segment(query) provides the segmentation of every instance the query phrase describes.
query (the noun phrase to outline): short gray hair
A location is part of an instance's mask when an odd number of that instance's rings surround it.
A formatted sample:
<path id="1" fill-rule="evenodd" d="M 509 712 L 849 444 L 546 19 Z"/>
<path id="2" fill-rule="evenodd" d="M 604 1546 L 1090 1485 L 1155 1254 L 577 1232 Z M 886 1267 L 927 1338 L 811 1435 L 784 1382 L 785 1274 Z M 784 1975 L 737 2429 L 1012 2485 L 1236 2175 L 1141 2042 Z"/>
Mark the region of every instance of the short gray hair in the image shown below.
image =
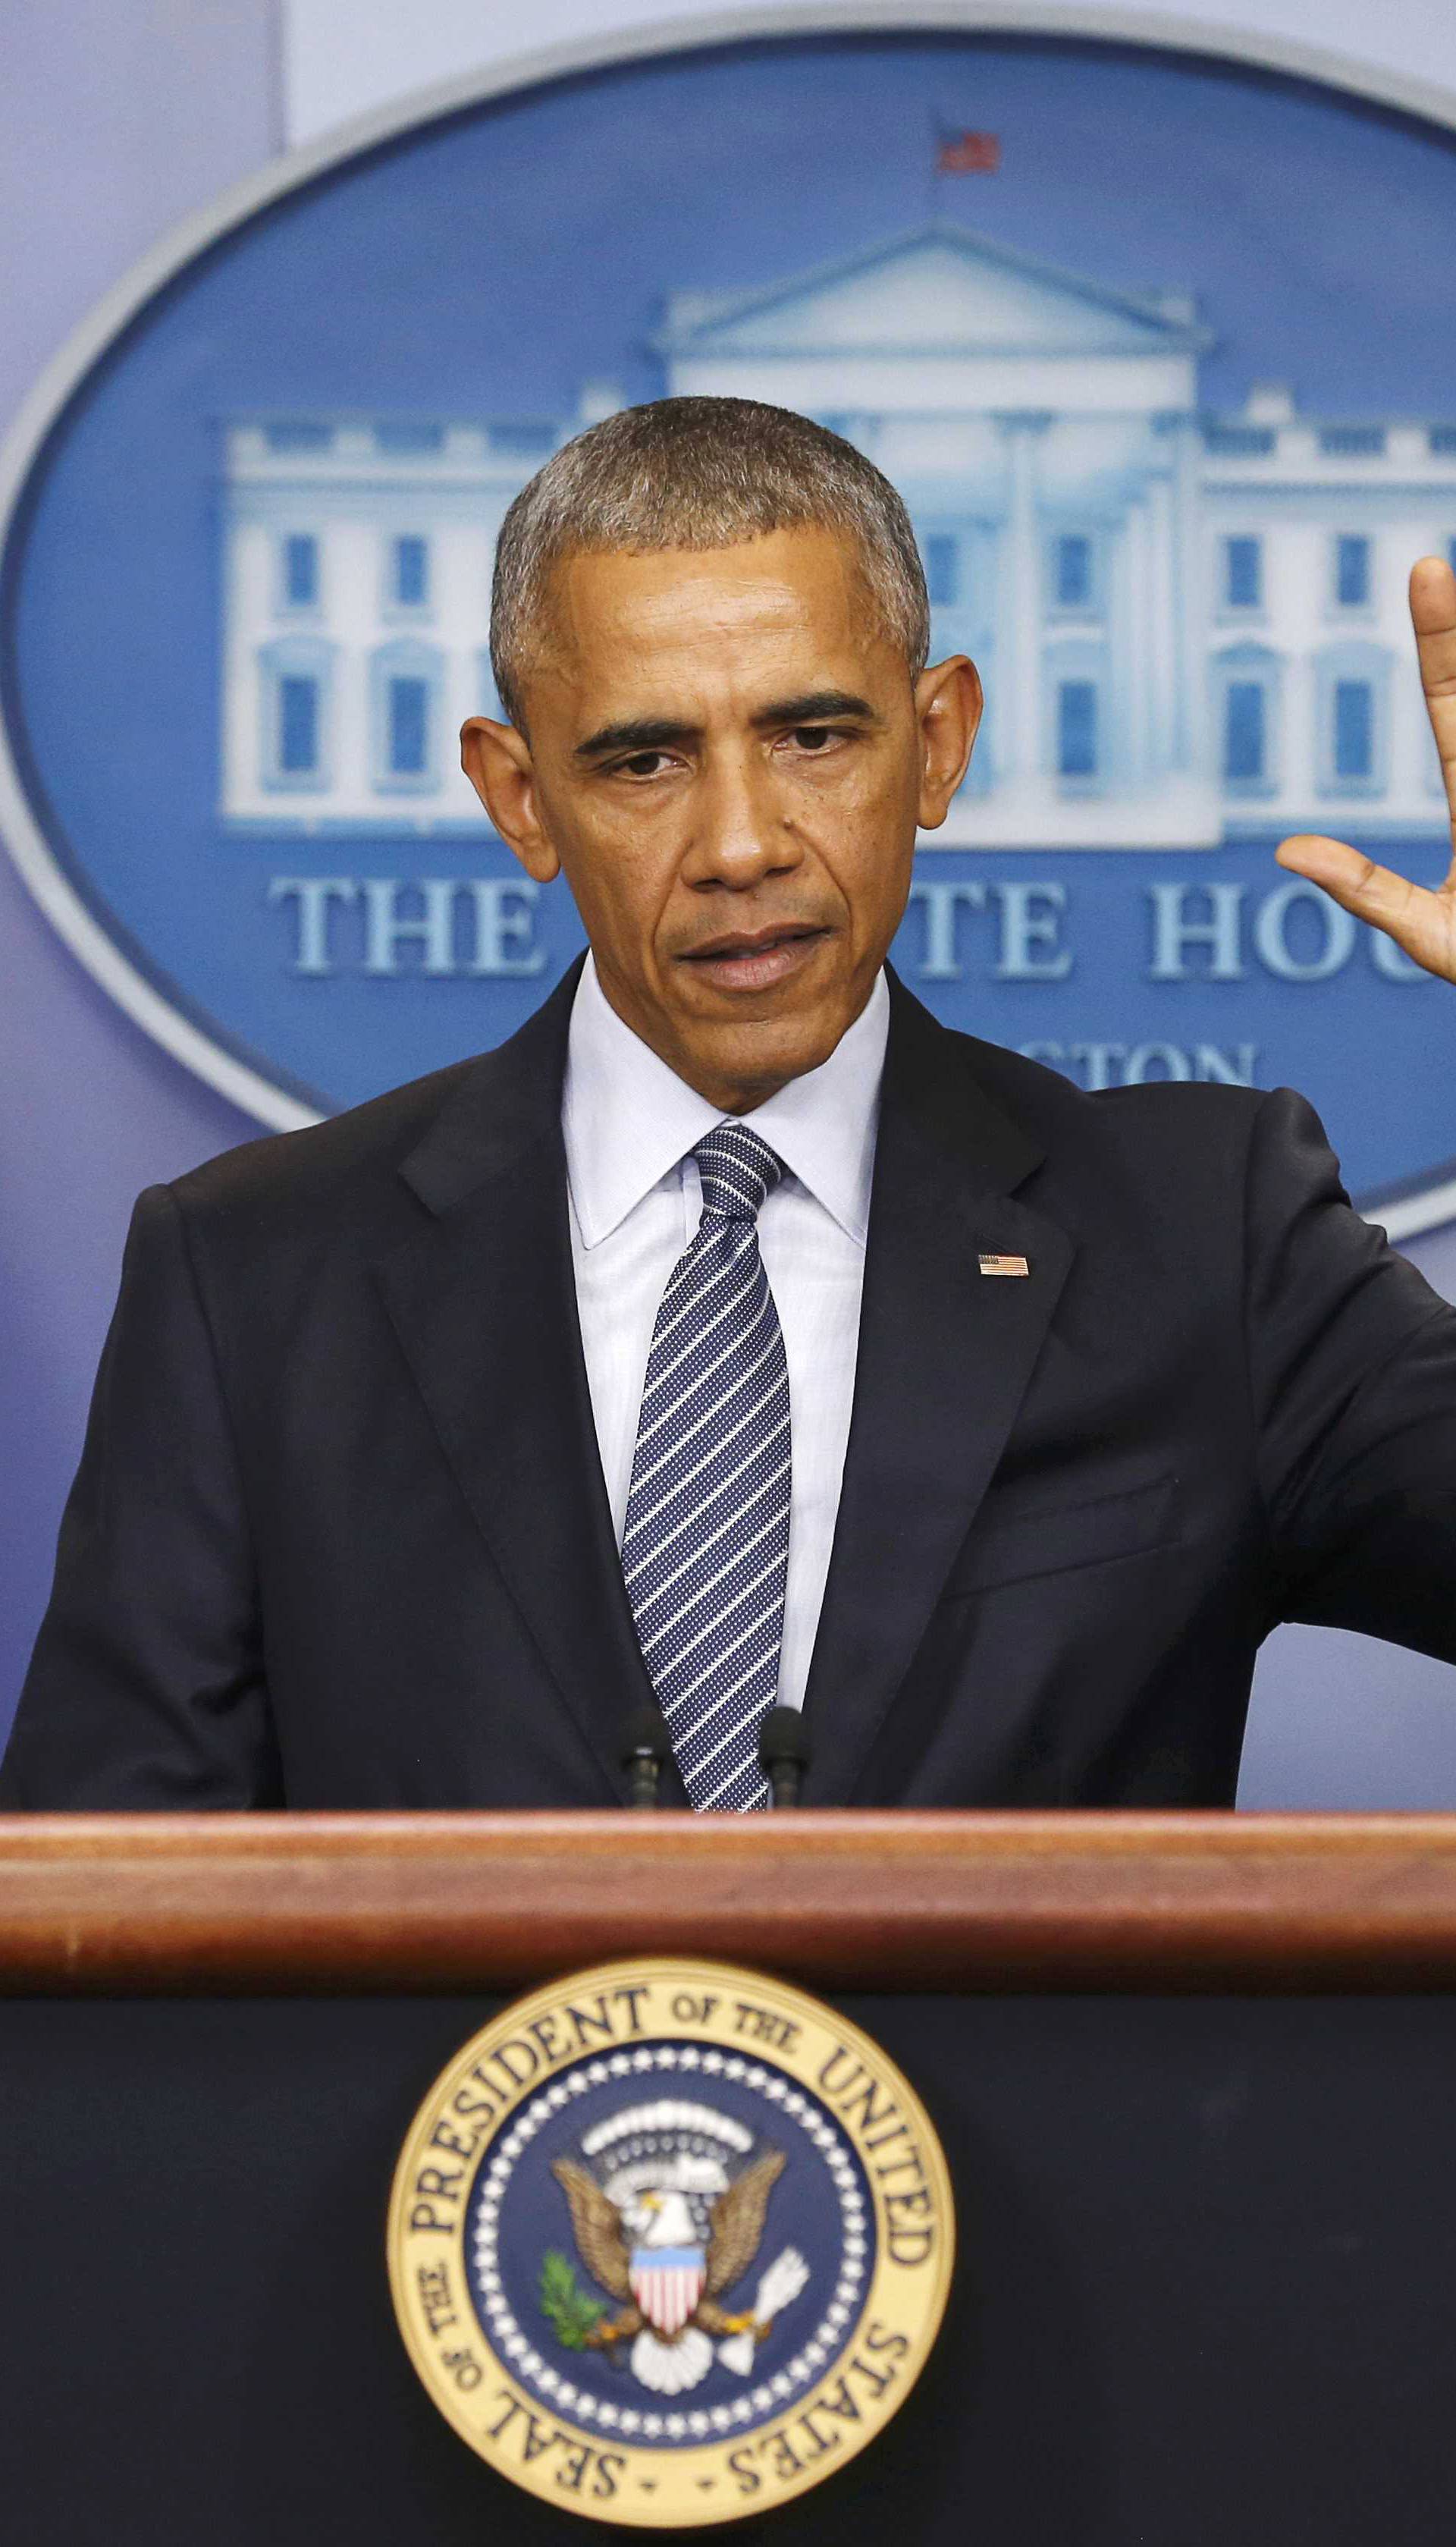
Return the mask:
<path id="1" fill-rule="evenodd" d="M 853 444 L 800 414 L 759 401 L 726 396 L 682 396 L 625 409 L 594 425 L 558 450 L 513 500 L 501 527 L 494 565 L 490 645 L 496 688 L 507 716 L 521 727 L 522 677 L 546 615 L 549 579 L 558 563 L 579 553 L 719 549 L 782 529 L 814 526 L 835 530 L 851 542 L 886 634 L 903 652 L 912 677 L 923 669 L 930 650 L 929 608 L 923 569 L 907 509 L 890 481 Z"/>

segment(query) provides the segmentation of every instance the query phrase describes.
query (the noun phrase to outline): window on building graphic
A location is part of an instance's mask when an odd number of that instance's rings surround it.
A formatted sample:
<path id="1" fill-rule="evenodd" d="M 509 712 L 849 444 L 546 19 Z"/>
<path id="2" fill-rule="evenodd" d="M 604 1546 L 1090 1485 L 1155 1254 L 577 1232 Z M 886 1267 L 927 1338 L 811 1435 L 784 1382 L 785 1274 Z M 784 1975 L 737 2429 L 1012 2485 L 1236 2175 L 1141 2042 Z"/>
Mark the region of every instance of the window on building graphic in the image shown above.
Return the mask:
<path id="1" fill-rule="evenodd" d="M 1360 607 L 1369 603 L 1371 582 L 1371 541 L 1363 535 L 1340 535 L 1335 542 L 1335 599 L 1340 607 Z"/>
<path id="2" fill-rule="evenodd" d="M 328 767 L 332 650 L 322 638 L 300 634 L 281 637 L 260 650 L 258 660 L 261 719 L 260 741 L 261 784 L 272 790 L 318 793 L 329 784 Z"/>
<path id="3" fill-rule="evenodd" d="M 382 452 L 393 456 L 415 456 L 440 451 L 444 441 L 444 429 L 441 424 L 409 419 L 379 419 L 375 426 L 376 447 Z"/>
<path id="4" fill-rule="evenodd" d="M 429 562 L 427 541 L 420 535 L 402 535 L 394 540 L 392 550 L 392 600 L 400 607 L 423 607 L 429 599 Z"/>
<path id="5" fill-rule="evenodd" d="M 1058 773 L 1064 780 L 1087 780 L 1097 773 L 1097 686 L 1093 681 L 1082 679 L 1062 680 L 1058 690 L 1057 742 Z"/>
<path id="6" fill-rule="evenodd" d="M 1377 799 L 1389 785 L 1391 655 L 1384 648 L 1364 640 L 1350 640 L 1325 648 L 1314 659 L 1317 694 L 1318 783 L 1328 794 Z"/>
<path id="7" fill-rule="evenodd" d="M 1378 457 L 1384 455 L 1387 440 L 1385 428 L 1378 425 L 1334 425 L 1324 428 L 1320 435 L 1320 447 L 1328 457 Z"/>
<path id="8" fill-rule="evenodd" d="M 1279 785 L 1280 713 L 1283 670 L 1282 658 L 1265 646 L 1246 641 L 1226 649 L 1215 662 L 1215 698 L 1223 786 L 1232 798 L 1268 797 Z"/>
<path id="9" fill-rule="evenodd" d="M 291 608 L 311 607 L 317 603 L 319 596 L 318 541 L 310 534 L 294 534 L 285 539 L 283 554 L 285 602 Z"/>
<path id="10" fill-rule="evenodd" d="M 531 419 L 512 419 L 492 422 L 487 428 L 491 450 L 502 457 L 534 459 L 552 453 L 560 437 L 557 426 L 551 420 Z"/>
<path id="11" fill-rule="evenodd" d="M 280 775 L 287 779 L 317 775 L 320 753 L 319 682 L 313 674 L 282 674 L 278 687 L 278 741 L 277 759 Z"/>
<path id="12" fill-rule="evenodd" d="M 1263 457 L 1273 453 L 1276 443 L 1276 432 L 1273 426 L 1255 426 L 1222 422 L 1213 418 L 1203 425 L 1204 446 L 1212 453 L 1230 457 Z"/>
<path id="13" fill-rule="evenodd" d="M 1262 604 L 1262 542 L 1258 537 L 1240 535 L 1228 538 L 1225 544 L 1225 602 L 1229 608 L 1253 609 Z"/>
<path id="14" fill-rule="evenodd" d="M 924 546 L 924 562 L 928 598 L 933 607 L 951 606 L 959 598 L 959 564 L 958 543 L 954 535 L 938 533 L 927 536 Z"/>
<path id="15" fill-rule="evenodd" d="M 1057 606 L 1066 609 L 1087 609 L 1093 602 L 1093 549 L 1090 537 L 1082 533 L 1064 533 L 1056 539 L 1054 553 L 1054 589 Z"/>
<path id="16" fill-rule="evenodd" d="M 428 758 L 429 685 L 424 677 L 414 674 L 395 674 L 387 682 L 387 765 L 392 776 L 417 778 L 427 770 Z"/>
<path id="17" fill-rule="evenodd" d="M 413 637 L 401 637 L 377 650 L 370 666 L 371 762 L 374 787 L 386 794 L 432 794 L 440 784 L 438 761 L 444 695 L 444 659 L 437 649 Z"/>
<path id="18" fill-rule="evenodd" d="M 1368 783 L 1374 775 L 1375 708 L 1373 684 L 1368 680 L 1344 678 L 1336 680 L 1333 687 L 1332 766 L 1336 780 L 1347 783 Z"/>
<path id="19" fill-rule="evenodd" d="M 1235 679 L 1230 681 L 1225 692 L 1224 775 L 1233 786 L 1255 786 L 1265 779 L 1267 755 L 1267 715 L 1265 686 L 1260 680 Z"/>
<path id="20" fill-rule="evenodd" d="M 327 422 L 304 419 L 279 418 L 269 423 L 266 428 L 266 438 L 269 449 L 278 454 L 317 453 L 331 448 L 334 427 Z"/>

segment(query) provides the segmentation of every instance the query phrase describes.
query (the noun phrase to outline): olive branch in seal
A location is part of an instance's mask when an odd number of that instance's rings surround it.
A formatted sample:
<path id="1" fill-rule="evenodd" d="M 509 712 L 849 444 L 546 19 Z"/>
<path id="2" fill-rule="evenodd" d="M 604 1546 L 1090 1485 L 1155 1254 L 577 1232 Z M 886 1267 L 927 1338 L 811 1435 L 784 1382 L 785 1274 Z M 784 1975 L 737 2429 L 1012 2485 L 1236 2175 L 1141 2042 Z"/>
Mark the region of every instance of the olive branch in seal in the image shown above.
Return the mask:
<path id="1" fill-rule="evenodd" d="M 584 2350 L 589 2332 L 606 2313 L 602 2303 L 593 2299 L 580 2285 L 574 2268 L 568 2257 L 557 2249 L 549 2249 L 543 2256 L 540 2279 L 540 2305 L 561 2345 L 572 2350 Z"/>

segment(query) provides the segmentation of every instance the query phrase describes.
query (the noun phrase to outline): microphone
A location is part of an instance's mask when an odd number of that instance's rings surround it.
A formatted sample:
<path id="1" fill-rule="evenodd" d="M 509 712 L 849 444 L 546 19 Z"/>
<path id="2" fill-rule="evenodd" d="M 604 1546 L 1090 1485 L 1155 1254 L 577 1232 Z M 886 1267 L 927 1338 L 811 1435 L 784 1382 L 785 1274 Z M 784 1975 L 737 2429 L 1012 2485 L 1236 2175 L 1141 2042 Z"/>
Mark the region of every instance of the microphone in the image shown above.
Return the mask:
<path id="1" fill-rule="evenodd" d="M 779 1705 L 768 1711 L 761 1723 L 758 1750 L 759 1763 L 771 1787 L 774 1808 L 796 1807 L 799 1803 L 801 1783 L 812 1759 L 812 1746 L 801 1710 Z"/>
<path id="2" fill-rule="evenodd" d="M 630 1805 L 638 1809 L 652 1809 L 657 1806 L 660 1775 L 671 1754 L 670 1736 L 659 1709 L 646 1703 L 628 1721 L 621 1758 L 631 1780 Z"/>

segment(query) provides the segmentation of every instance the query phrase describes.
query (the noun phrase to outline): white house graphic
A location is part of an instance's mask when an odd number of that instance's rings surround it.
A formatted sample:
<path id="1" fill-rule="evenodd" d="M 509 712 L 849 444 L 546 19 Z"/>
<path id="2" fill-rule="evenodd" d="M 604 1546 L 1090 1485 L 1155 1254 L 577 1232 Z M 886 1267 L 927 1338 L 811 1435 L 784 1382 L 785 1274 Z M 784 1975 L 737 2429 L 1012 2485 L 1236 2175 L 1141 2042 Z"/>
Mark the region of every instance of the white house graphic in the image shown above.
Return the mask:
<path id="1" fill-rule="evenodd" d="M 1113 291 L 939 221 L 776 286 L 734 295 L 674 295 L 657 341 L 666 391 L 764 397 L 820 418 L 873 457 L 906 496 L 926 562 L 938 654 L 965 649 L 981 663 L 990 706 L 972 776 L 932 846 L 1209 848 L 1232 835 L 1304 827 L 1400 834 L 1443 829 L 1439 780 L 1411 665 L 1404 579 L 1413 557 L 1456 542 L 1456 422 L 1311 420 L 1281 388 L 1256 388 L 1237 416 L 1209 416 L 1199 405 L 1197 358 L 1212 340 L 1179 295 Z M 478 832 L 482 823 L 454 759 L 455 729 L 493 698 L 485 648 L 492 546 L 507 503 L 553 448 L 621 401 L 611 384 L 590 383 L 573 417 L 465 422 L 282 416 L 234 423 L 227 432 L 222 814 L 230 825 L 265 831 Z"/>

